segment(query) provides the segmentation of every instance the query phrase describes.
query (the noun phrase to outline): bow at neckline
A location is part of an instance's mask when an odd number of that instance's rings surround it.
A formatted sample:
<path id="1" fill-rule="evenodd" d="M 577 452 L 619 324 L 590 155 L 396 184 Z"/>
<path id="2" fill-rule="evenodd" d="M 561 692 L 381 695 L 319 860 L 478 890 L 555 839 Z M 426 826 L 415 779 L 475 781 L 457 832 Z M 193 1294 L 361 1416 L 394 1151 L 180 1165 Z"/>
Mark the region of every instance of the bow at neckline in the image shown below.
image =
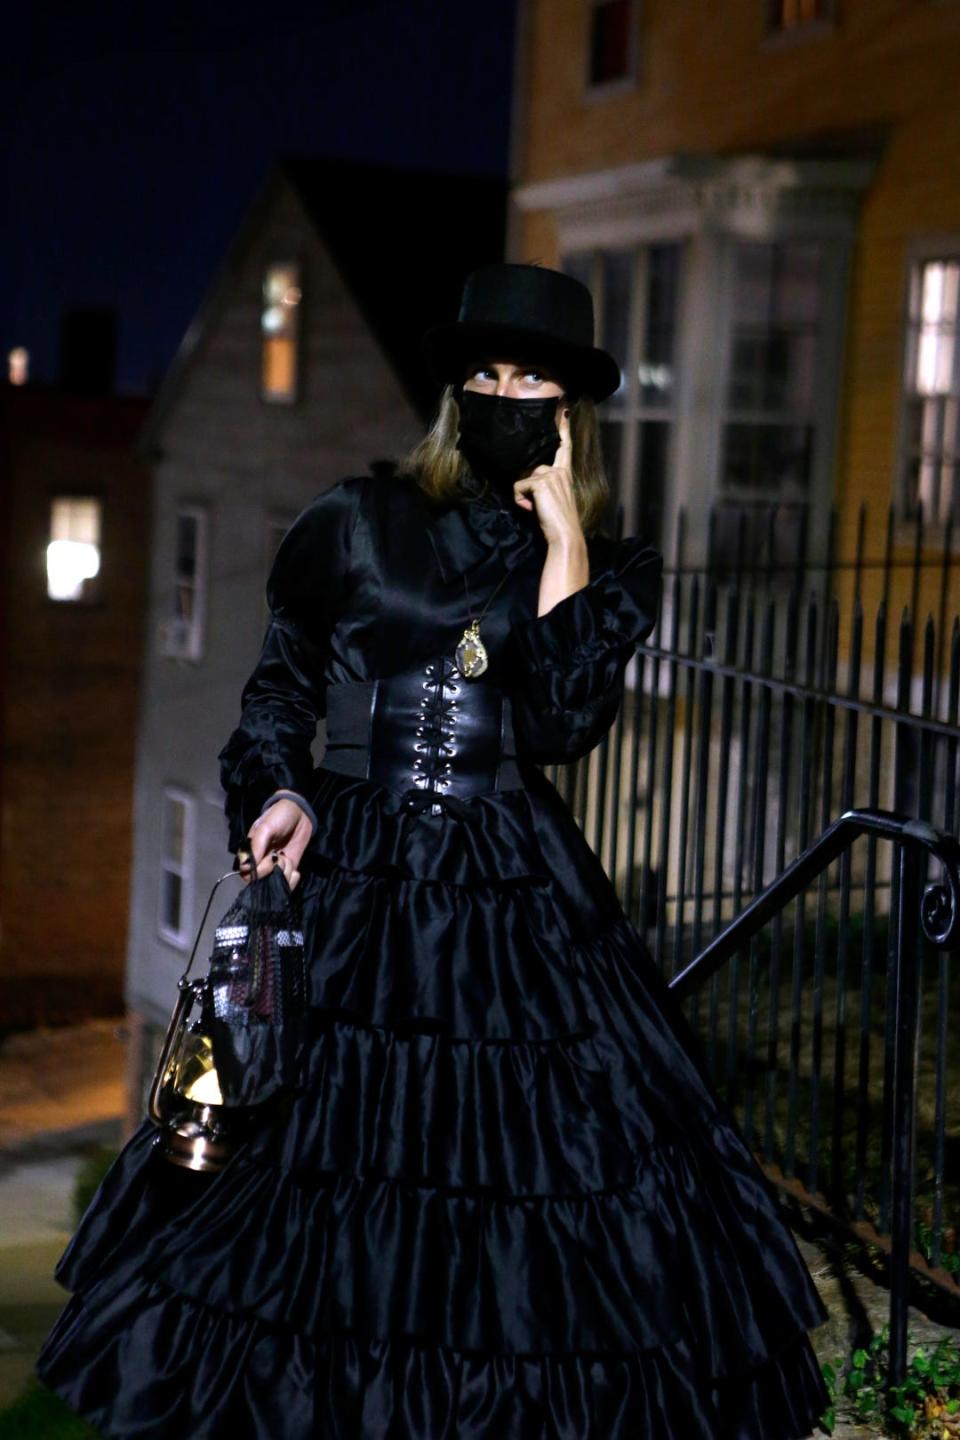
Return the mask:
<path id="1" fill-rule="evenodd" d="M 468 470 L 461 480 L 460 487 L 463 498 L 434 517 L 431 526 L 431 537 L 441 570 L 446 578 L 467 571 L 487 558 L 493 550 L 508 568 L 518 565 L 545 544 L 535 513 L 523 511 L 514 502 L 511 495 L 509 500 L 493 489 L 483 491 L 480 483 Z"/>

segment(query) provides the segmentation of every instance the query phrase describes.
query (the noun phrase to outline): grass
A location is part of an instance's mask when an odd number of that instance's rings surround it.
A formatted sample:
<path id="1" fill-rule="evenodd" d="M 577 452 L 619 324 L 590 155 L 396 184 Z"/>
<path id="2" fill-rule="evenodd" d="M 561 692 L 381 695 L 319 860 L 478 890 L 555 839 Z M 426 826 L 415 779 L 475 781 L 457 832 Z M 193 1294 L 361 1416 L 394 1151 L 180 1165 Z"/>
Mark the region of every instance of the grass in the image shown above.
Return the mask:
<path id="1" fill-rule="evenodd" d="M 0 1440 L 95 1440 L 99 1433 L 82 1420 L 56 1395 L 35 1379 L 16 1402 L 0 1414 Z"/>
<path id="2" fill-rule="evenodd" d="M 77 1172 L 71 1199 L 74 1224 L 78 1224 L 91 1201 L 96 1191 L 118 1153 L 114 1147 L 100 1146 L 84 1159 Z"/>
<path id="3" fill-rule="evenodd" d="M 14 1403 L 0 1412 L 0 1440 L 91 1440 L 99 1434 L 77 1415 L 53 1392 L 34 1377 Z M 78 1171 L 71 1200 L 74 1222 L 78 1222 L 117 1153 L 112 1147 L 99 1147 L 85 1158 Z"/>

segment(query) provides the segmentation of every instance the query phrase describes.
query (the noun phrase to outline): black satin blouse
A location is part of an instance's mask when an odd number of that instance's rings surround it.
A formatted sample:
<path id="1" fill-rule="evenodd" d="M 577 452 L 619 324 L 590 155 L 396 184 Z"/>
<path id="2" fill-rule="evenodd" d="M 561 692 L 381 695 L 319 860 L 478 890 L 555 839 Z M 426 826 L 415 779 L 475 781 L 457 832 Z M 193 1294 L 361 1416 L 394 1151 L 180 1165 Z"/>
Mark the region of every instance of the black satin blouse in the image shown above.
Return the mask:
<path id="1" fill-rule="evenodd" d="M 329 686 L 401 674 L 453 653 L 470 618 L 480 613 L 505 573 L 507 577 L 483 617 L 481 632 L 490 663 L 481 683 L 500 687 L 511 702 L 517 760 L 522 765 L 570 761 L 589 752 L 609 729 L 620 703 L 625 665 L 656 619 L 662 563 L 659 553 L 638 538 L 588 537 L 590 583 L 537 617 L 538 589 L 547 547 L 535 516 L 495 493 L 479 495 L 469 476 L 462 502 L 438 506 L 408 477 L 365 476 L 342 479 L 307 506 L 284 537 L 269 576 L 267 594 L 272 616 L 258 662 L 243 690 L 241 720 L 219 755 L 232 850 L 237 850 L 266 799 L 278 788 L 294 789 L 315 804 L 319 779 L 310 751 Z"/>

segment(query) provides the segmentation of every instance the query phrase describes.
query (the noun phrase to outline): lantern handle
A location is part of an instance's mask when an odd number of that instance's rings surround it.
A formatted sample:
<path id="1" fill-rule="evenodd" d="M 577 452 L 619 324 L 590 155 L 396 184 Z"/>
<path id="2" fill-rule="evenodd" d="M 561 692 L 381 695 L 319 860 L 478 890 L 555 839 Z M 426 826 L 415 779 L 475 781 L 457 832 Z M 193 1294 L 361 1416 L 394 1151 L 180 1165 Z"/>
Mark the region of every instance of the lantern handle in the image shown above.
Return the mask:
<path id="1" fill-rule="evenodd" d="M 215 882 L 206 903 L 187 965 L 178 983 L 181 988 L 185 985 L 191 968 L 197 953 L 209 913 L 216 893 L 221 884 L 227 880 L 241 874 L 237 868 L 220 876 Z"/>

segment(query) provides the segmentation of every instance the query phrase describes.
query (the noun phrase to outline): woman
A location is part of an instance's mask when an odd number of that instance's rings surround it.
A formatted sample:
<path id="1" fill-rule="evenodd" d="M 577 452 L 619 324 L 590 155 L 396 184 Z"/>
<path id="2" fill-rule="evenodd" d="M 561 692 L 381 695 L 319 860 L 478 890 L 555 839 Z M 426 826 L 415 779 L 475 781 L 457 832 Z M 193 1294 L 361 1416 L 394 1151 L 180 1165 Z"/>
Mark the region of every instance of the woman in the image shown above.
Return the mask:
<path id="1" fill-rule="evenodd" d="M 110 1436 L 241 1436 L 285 1440 L 800 1440 L 829 1402 L 806 1332 L 827 1317 L 767 1183 L 710 1083 L 694 1035 L 569 813 L 537 766 L 587 755 L 613 722 L 629 657 L 655 622 L 661 559 L 639 539 L 613 542 L 594 532 L 605 498 L 593 406 L 618 386 L 618 366 L 593 344 L 592 298 L 576 280 L 537 266 L 489 266 L 468 278 L 458 321 L 428 334 L 428 354 L 445 388 L 436 423 L 397 478 L 355 477 L 336 484 L 305 509 L 282 542 L 268 585 L 273 620 L 243 696 L 241 721 L 220 754 L 233 850 L 248 844 L 259 876 L 278 864 L 303 897 L 312 1034 L 299 1087 L 283 1124 L 263 1125 L 221 1173 L 185 1194 L 196 1175 L 159 1186 L 148 1121 L 125 1149 L 58 1266 L 58 1277 L 75 1292 L 43 1349 L 39 1374 Z M 324 714 L 328 749 L 315 770 L 309 745 Z"/>

